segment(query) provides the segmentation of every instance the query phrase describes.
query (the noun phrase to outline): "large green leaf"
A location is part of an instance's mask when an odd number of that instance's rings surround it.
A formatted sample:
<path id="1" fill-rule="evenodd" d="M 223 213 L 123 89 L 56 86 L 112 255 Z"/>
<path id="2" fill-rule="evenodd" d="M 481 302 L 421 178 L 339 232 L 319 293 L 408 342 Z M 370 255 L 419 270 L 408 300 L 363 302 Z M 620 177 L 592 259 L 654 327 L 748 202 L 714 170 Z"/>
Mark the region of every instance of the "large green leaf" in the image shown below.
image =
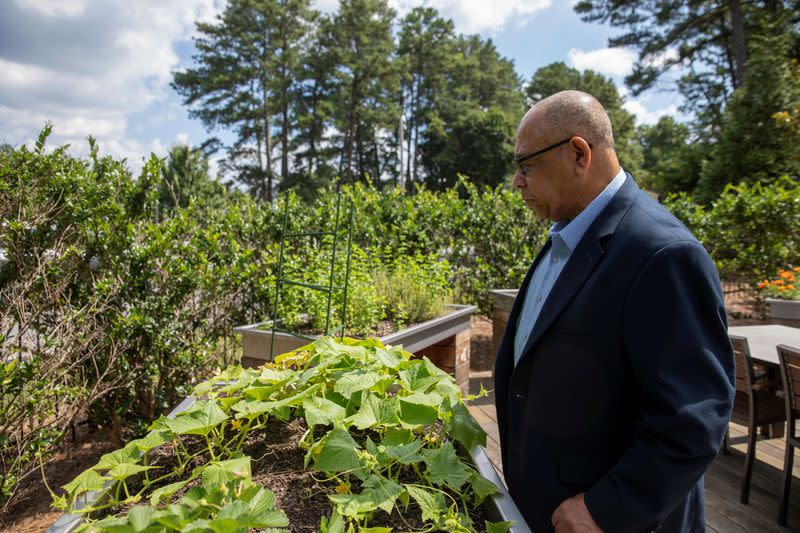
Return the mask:
<path id="1" fill-rule="evenodd" d="M 446 513 L 447 509 L 445 498 L 440 492 L 427 489 L 420 487 L 406 484 L 405 487 L 406 489 L 419 506 L 422 512 L 422 517 L 423 521 L 430 521 L 437 525 L 443 513 Z"/>
<path id="2" fill-rule="evenodd" d="M 452 410 L 452 418 L 447 424 L 450 435 L 454 438 L 462 443 L 466 449 L 471 450 L 475 445 L 479 444 L 485 447 L 487 436 L 485 432 L 464 405 L 459 401 Z"/>
<path id="3" fill-rule="evenodd" d="M 440 486 L 447 485 L 454 489 L 458 490 L 470 477 L 470 469 L 458 459 L 456 452 L 451 442 L 447 441 L 440 448 L 423 450 L 424 460 L 426 467 L 426 475 L 431 482 Z"/>
<path id="4" fill-rule="evenodd" d="M 479 474 L 477 471 L 473 470 L 470 473 L 470 482 L 475 496 L 474 500 L 475 506 L 479 505 L 484 501 L 486 497 L 499 493 L 498 487 L 493 483 Z"/>
<path id="5" fill-rule="evenodd" d="M 102 489 L 104 484 L 109 478 L 102 476 L 92 469 L 89 469 L 84 471 L 75 478 L 69 483 L 62 487 L 71 495 L 77 495 L 85 492 L 94 491 Z"/>
<path id="6" fill-rule="evenodd" d="M 382 509 L 390 514 L 395 504 L 394 503 L 400 494 L 404 491 L 403 487 L 395 483 L 391 480 L 382 476 L 371 474 L 363 484 L 362 494 L 367 494 L 378 508 Z"/>
<path id="7" fill-rule="evenodd" d="M 425 404 L 410 402 L 404 397 L 399 399 L 400 413 L 400 417 L 401 421 L 405 426 L 412 427 L 428 424 L 432 424 L 436 422 L 438 418 L 438 411 L 437 407 Z"/>
<path id="8" fill-rule="evenodd" d="M 362 398 L 361 408 L 355 414 L 345 419 L 345 424 L 351 424 L 360 429 L 364 429 L 377 426 L 382 426 L 393 425 L 399 423 L 400 405 L 396 396 L 385 398 L 381 398 L 369 392 L 365 392 Z"/>
<path id="9" fill-rule="evenodd" d="M 279 400 L 273 401 L 244 400 L 232 406 L 232 409 L 237 412 L 236 418 L 246 418 L 251 419 L 266 413 L 271 413 L 277 416 L 282 409 L 292 406 L 300 404 L 304 398 L 313 394 L 323 385 L 317 384 L 300 391 L 293 395 Z"/>
<path id="10" fill-rule="evenodd" d="M 281 369 L 263 368 L 258 376 L 259 381 L 267 383 L 280 383 L 292 379 L 295 375 L 294 371 L 287 369 Z"/>
<path id="11" fill-rule="evenodd" d="M 377 349 L 375 352 L 375 356 L 378 363 L 392 370 L 397 370 L 406 359 L 403 351 L 395 348 L 392 348 L 387 350 L 381 349 Z"/>
<path id="12" fill-rule="evenodd" d="M 142 452 L 134 443 L 135 441 L 125 446 L 125 447 L 103 455 L 98 462 L 92 468 L 96 470 L 100 470 L 109 469 L 121 464 L 131 464 L 138 463 L 142 456 Z"/>
<path id="13" fill-rule="evenodd" d="M 365 514 L 375 511 L 378 507 L 375 503 L 368 495 L 362 494 L 332 494 L 328 498 L 336 504 L 336 509 L 341 515 L 353 518 L 359 520 L 363 518 Z"/>
<path id="14" fill-rule="evenodd" d="M 410 464 L 418 462 L 422 460 L 422 457 L 419 452 L 423 445 L 419 438 L 410 443 L 399 445 L 385 446 L 385 452 L 388 457 L 403 464 Z"/>
<path id="15" fill-rule="evenodd" d="M 323 517 L 321 518 L 320 533 L 344 533 L 344 522 L 338 511 L 334 508 L 330 518 Z"/>
<path id="16" fill-rule="evenodd" d="M 337 508 L 342 515 L 358 519 L 367 513 L 380 509 L 390 513 L 394 507 L 394 503 L 403 491 L 403 487 L 384 477 L 372 474 L 364 481 L 362 493 L 356 494 L 336 494 L 328 496 L 337 506 Z"/>
<path id="17" fill-rule="evenodd" d="M 140 505 L 132 507 L 128 513 L 128 522 L 132 527 L 134 532 L 143 532 L 153 523 L 157 510 L 152 507 Z"/>
<path id="18" fill-rule="evenodd" d="M 507 533 L 510 529 L 515 523 L 515 521 L 509 521 L 495 522 L 485 521 L 486 529 L 487 533 Z"/>
<path id="19" fill-rule="evenodd" d="M 423 360 L 416 359 L 409 362 L 409 367 L 397 373 L 401 382 L 408 391 L 413 392 L 419 391 L 426 392 L 448 376 L 439 374 L 432 374 L 429 369 L 425 364 Z"/>
<path id="20" fill-rule="evenodd" d="M 354 393 L 371 388 L 380 381 L 384 376 L 378 372 L 372 371 L 356 370 L 344 374 L 337 379 L 334 389 L 337 392 L 348 398 L 352 397 Z"/>
<path id="21" fill-rule="evenodd" d="M 170 431 L 161 430 L 159 431 L 151 431 L 143 437 L 129 442 L 126 447 L 134 447 L 145 453 L 156 447 L 171 441 L 172 439 Z"/>
<path id="22" fill-rule="evenodd" d="M 314 461 L 314 467 L 318 470 L 329 472 L 355 471 L 361 469 L 362 465 L 357 452 L 359 446 L 351 436 L 348 431 L 340 427 L 336 427 L 326 435 L 319 454 Z"/>
<path id="23" fill-rule="evenodd" d="M 165 424 L 171 431 L 178 435 L 185 434 L 206 435 L 215 427 L 227 419 L 228 417 L 213 400 L 201 400 L 191 407 L 190 410 L 180 414 L 173 419 L 165 421 Z"/>
<path id="24" fill-rule="evenodd" d="M 202 471 L 202 479 L 203 487 L 207 490 L 218 488 L 233 479 L 241 479 L 249 482 L 251 479 L 251 464 L 249 456 L 240 457 L 211 463 Z"/>
<path id="25" fill-rule="evenodd" d="M 178 482 L 172 483 L 154 490 L 150 496 L 150 504 L 154 506 L 158 505 L 162 500 L 170 498 L 184 486 L 189 480 L 184 480 Z"/>
<path id="26" fill-rule="evenodd" d="M 324 425 L 331 424 L 344 418 L 346 413 L 345 408 L 330 400 L 317 396 L 303 398 L 303 406 L 305 418 L 308 426 L 310 428 L 316 425 Z"/>
<path id="27" fill-rule="evenodd" d="M 151 466 L 145 466 L 137 464 L 125 463 L 121 463 L 110 469 L 107 473 L 108 476 L 119 481 L 121 481 L 139 473 L 161 467 Z"/>

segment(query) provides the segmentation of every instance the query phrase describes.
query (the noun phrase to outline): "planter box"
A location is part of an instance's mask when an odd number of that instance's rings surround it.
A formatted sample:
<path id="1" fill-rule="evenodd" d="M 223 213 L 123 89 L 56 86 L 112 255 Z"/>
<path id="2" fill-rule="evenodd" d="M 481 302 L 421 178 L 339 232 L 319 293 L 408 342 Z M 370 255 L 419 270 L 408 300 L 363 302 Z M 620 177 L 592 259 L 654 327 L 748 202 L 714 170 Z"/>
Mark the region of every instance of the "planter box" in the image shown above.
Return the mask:
<path id="1" fill-rule="evenodd" d="M 769 305 L 770 322 L 795 327 L 800 327 L 800 300 L 788 300 L 767 298 L 766 301 Z"/>
<path id="2" fill-rule="evenodd" d="M 493 343 L 494 353 L 496 354 L 499 348 L 505 330 L 507 325 L 509 315 L 518 291 L 517 289 L 501 289 L 489 291 L 493 297 L 493 312 L 492 316 L 493 338 Z"/>
<path id="3" fill-rule="evenodd" d="M 518 508 L 508 493 L 504 483 L 500 479 L 481 445 L 477 445 L 468 452 L 476 468 L 483 476 L 494 483 L 499 490 L 498 494 L 487 497 L 482 504 L 488 520 L 493 521 L 502 521 L 511 520 L 515 521 L 515 525 L 511 527 L 510 533 L 531 533 L 531 532 Z M 45 533 L 71 533 L 83 523 L 83 516 L 75 514 L 63 514 L 51 527 L 47 529 Z M 115 486 L 113 482 L 107 484 L 104 490 L 91 493 L 86 497 L 90 505 L 95 506 L 101 504 L 108 496 Z M 173 418 L 178 414 L 192 406 L 197 398 L 189 396 L 185 399 L 174 409 L 169 413 L 168 417 Z"/>
<path id="4" fill-rule="evenodd" d="M 405 350 L 419 356 L 426 356 L 439 367 L 453 375 L 465 396 L 468 394 L 469 379 L 470 339 L 471 316 L 477 307 L 468 305 L 450 305 L 451 311 L 445 315 L 380 337 L 381 342 L 387 345 L 402 345 Z M 272 340 L 272 331 L 259 329 L 269 323 L 267 322 L 236 327 L 233 331 L 242 335 L 243 346 L 242 367 L 257 367 L 270 360 L 270 344 Z M 284 333 L 276 333 L 273 356 L 282 354 L 308 344 L 309 341 Z"/>

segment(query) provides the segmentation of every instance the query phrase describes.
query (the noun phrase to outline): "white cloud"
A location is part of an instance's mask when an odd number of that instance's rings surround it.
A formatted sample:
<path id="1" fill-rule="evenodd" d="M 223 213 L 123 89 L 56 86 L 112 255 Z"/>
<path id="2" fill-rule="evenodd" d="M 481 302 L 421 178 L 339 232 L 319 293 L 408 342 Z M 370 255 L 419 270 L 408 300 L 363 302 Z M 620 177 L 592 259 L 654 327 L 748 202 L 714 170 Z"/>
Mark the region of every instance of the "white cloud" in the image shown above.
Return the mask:
<path id="1" fill-rule="evenodd" d="M 531 15 L 551 6 L 553 0 L 496 0 L 492 1 L 480 0 L 389 0 L 390 6 L 396 10 L 401 17 L 415 7 L 424 6 L 437 9 L 442 17 L 452 19 L 457 31 L 463 33 L 478 33 L 493 32 L 499 30 L 508 23 L 517 18 L 517 26 L 525 23 Z M 315 7 L 323 12 L 332 13 L 338 9 L 339 0 L 316 0 Z"/>
<path id="2" fill-rule="evenodd" d="M 48 16 L 77 16 L 83 13 L 86 7 L 86 3 L 82 0 L 17 0 L 17 4 L 22 7 L 32 9 Z"/>
<path id="3" fill-rule="evenodd" d="M 71 143 L 74 152 L 86 153 L 86 135 L 97 136 L 101 151 L 119 157 L 127 157 L 135 171 L 141 166 L 141 158 L 153 150 L 164 156 L 166 151 L 158 139 L 149 145 L 129 138 L 128 117 L 146 110 L 154 103 L 166 101 L 173 70 L 180 66 L 175 44 L 194 36 L 196 20 L 211 21 L 221 8 L 221 0 L 197 0 L 193 2 L 153 0 L 17 0 L 17 2 L 0 2 L 0 95 L 0 140 L 18 145 L 34 139 L 47 120 L 55 125 L 49 145 Z"/>
<path id="4" fill-rule="evenodd" d="M 572 49 L 567 53 L 568 64 L 573 67 L 580 70 L 590 69 L 599 73 L 612 76 L 621 77 L 626 75 L 631 72 L 633 64 L 636 59 L 636 55 L 633 51 L 622 48 L 602 48 L 586 52 L 579 49 Z"/>
<path id="5" fill-rule="evenodd" d="M 637 123 L 651 125 L 656 123 L 662 116 L 671 116 L 680 122 L 682 119 L 679 113 L 677 105 L 673 104 L 666 107 L 653 110 L 648 110 L 640 100 L 632 99 L 627 101 L 623 104 L 623 108 L 632 113 L 637 117 Z"/>

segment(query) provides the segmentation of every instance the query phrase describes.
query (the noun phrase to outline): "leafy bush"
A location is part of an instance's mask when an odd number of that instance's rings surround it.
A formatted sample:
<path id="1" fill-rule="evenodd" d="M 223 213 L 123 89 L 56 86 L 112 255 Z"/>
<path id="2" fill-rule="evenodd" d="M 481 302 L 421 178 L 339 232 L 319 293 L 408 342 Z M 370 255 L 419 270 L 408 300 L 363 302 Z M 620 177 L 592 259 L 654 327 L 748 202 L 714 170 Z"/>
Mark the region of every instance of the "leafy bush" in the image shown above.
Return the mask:
<path id="1" fill-rule="evenodd" d="M 452 292 L 450 278 L 450 264 L 446 261 L 437 261 L 431 257 L 426 258 L 419 253 L 413 256 L 396 257 L 391 263 L 372 272 L 372 281 L 378 293 L 387 299 L 387 315 L 399 326 L 409 323 L 418 323 L 443 315 L 447 304 L 451 302 Z"/>
<path id="2" fill-rule="evenodd" d="M 737 185 L 728 185 L 709 208 L 694 203 L 684 194 L 670 196 L 665 203 L 689 228 L 705 246 L 714 261 L 722 279 L 743 280 L 754 285 L 770 275 L 783 265 L 800 263 L 800 182 L 785 177 L 770 185 L 741 183 Z"/>

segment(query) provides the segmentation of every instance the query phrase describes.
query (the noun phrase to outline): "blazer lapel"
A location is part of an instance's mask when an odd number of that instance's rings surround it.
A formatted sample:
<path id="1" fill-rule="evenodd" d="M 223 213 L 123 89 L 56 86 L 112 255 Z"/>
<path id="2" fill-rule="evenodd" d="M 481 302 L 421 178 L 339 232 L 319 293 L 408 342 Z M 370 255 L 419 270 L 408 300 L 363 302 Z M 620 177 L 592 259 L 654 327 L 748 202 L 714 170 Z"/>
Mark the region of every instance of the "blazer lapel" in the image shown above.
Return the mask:
<path id="1" fill-rule="evenodd" d="M 517 328 L 517 324 L 527 290 L 532 278 L 535 269 L 551 246 L 551 240 L 548 238 L 544 245 L 542 246 L 527 273 L 518 291 L 510 312 L 506 328 L 497 355 L 498 359 L 497 363 L 499 367 L 495 375 L 509 373 L 511 371 L 505 372 L 507 366 L 513 366 L 514 357 L 513 352 L 514 340 Z"/>
<path id="2" fill-rule="evenodd" d="M 627 178 L 618 192 L 588 229 L 573 252 L 550 292 L 546 300 L 520 357 L 520 362 L 541 337 L 583 284 L 605 252 L 604 242 L 606 238 L 614 233 L 622 217 L 630 207 L 639 189 L 630 175 L 626 173 Z"/>

